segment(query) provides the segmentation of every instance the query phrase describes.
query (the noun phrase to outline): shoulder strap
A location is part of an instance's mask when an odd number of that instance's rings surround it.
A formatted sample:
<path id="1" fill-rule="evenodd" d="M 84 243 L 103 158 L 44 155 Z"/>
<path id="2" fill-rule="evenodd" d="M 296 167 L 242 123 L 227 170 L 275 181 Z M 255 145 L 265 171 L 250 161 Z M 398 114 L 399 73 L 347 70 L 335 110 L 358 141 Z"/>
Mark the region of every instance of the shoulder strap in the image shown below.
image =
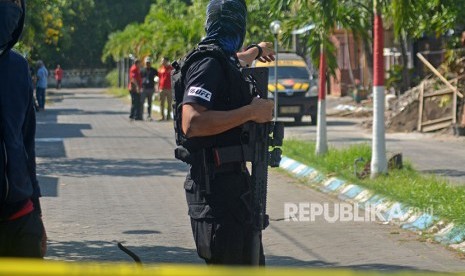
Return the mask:
<path id="1" fill-rule="evenodd" d="M 189 53 L 186 56 L 183 60 L 183 64 L 181 66 L 182 73 L 186 72 L 192 63 L 206 57 L 212 57 L 216 59 L 226 68 L 229 62 L 227 56 L 221 48 L 212 44 L 207 45 L 199 45 L 193 50 Z"/>
<path id="2" fill-rule="evenodd" d="M 202 59 L 206 57 L 212 57 L 220 62 L 226 74 L 228 71 L 227 69 L 229 65 L 228 57 L 221 48 L 217 46 L 212 44 L 207 45 L 199 45 L 188 53 L 179 63 L 173 63 L 174 67 L 173 76 L 178 75 L 179 77 L 177 78 L 181 85 L 177 87 L 182 87 L 182 89 L 178 89 L 181 91 L 175 91 L 175 93 L 179 93 L 179 97 L 184 94 L 184 86 L 185 76 L 189 68 L 193 63 Z M 175 97 L 175 101 L 177 101 L 177 105 L 181 104 L 180 103 L 180 99 Z"/>

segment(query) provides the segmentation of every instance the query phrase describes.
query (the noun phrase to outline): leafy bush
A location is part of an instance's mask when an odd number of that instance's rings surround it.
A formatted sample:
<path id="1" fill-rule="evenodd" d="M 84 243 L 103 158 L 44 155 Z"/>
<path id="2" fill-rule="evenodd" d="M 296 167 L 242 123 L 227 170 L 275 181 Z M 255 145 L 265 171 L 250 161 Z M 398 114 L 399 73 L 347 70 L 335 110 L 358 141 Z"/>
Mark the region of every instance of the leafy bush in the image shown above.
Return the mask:
<path id="1" fill-rule="evenodd" d="M 113 69 L 106 75 L 106 79 L 110 86 L 113 87 L 117 87 L 118 85 L 118 78 L 119 76 L 118 71 L 117 69 Z"/>

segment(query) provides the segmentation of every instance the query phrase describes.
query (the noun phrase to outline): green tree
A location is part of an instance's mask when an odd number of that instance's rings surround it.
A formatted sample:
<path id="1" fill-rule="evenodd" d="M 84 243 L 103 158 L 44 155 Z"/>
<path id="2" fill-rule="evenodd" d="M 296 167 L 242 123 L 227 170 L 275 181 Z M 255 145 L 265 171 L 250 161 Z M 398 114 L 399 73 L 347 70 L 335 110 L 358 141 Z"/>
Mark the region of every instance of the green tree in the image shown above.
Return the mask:
<path id="1" fill-rule="evenodd" d="M 407 58 L 407 41 L 411 39 L 417 39 L 426 35 L 433 35 L 439 37 L 444 36 L 449 30 L 453 29 L 458 25 L 464 23 L 465 1 L 461 0 L 448 0 L 444 1 L 434 0 L 391 0 L 389 1 L 383 1 L 384 8 L 384 12 L 388 25 L 393 28 L 396 40 L 399 42 L 403 60 L 405 65 Z M 410 78 L 407 66 L 403 66 L 402 73 L 401 92 L 408 90 L 410 87 Z"/>
<path id="2" fill-rule="evenodd" d="M 343 28 L 352 30 L 353 33 L 364 36 L 367 32 L 363 27 L 359 11 L 359 6 L 354 1 L 320 0 L 286 0 L 271 0 L 272 7 L 271 12 L 272 16 L 283 18 L 285 33 L 290 34 L 293 29 L 302 27 L 309 24 L 313 24 L 314 28 L 312 29 L 307 42 L 312 60 L 314 64 L 320 66 L 319 85 L 319 101 L 317 131 L 317 143 L 316 150 L 317 154 L 324 154 L 327 152 L 326 123 L 326 108 L 325 104 L 326 86 L 325 80 L 327 71 L 326 66 L 327 64 L 330 73 L 334 74 L 337 64 L 335 56 L 335 47 L 331 39 L 331 32 L 336 28 Z"/>
<path id="3" fill-rule="evenodd" d="M 22 53 L 28 56 L 34 55 L 42 45 L 56 45 L 62 37 L 66 36 L 66 32 L 63 32 L 63 9 L 68 4 L 63 0 L 32 0 L 27 2 L 26 19 L 21 41 L 17 47 Z"/>
<path id="4" fill-rule="evenodd" d="M 64 23 L 70 25 L 75 22 L 71 37 L 72 43 L 62 51 L 56 51 L 56 54 L 62 53 L 59 57 L 62 63 L 65 63 L 67 67 L 102 67 L 101 56 L 102 50 L 108 38 L 109 34 L 116 30 L 121 29 L 130 23 L 135 22 L 142 22 L 149 9 L 152 0 L 139 0 L 130 2 L 121 0 L 91 0 L 93 5 L 81 11 L 81 15 L 69 14 Z M 70 2 L 80 2 L 80 0 L 74 0 Z"/>
<path id="5" fill-rule="evenodd" d="M 109 34 L 116 30 L 121 29 L 132 22 L 142 22 L 153 0 L 139 0 L 131 2 L 120 0 L 28 0 L 27 4 L 27 16 L 22 40 L 18 48 L 32 59 L 42 59 L 48 64 L 60 63 L 66 68 L 87 67 L 101 67 L 102 63 L 100 59 L 103 47 L 107 40 Z"/>
<path id="6" fill-rule="evenodd" d="M 123 30 L 111 33 L 103 51 L 102 60 L 107 61 L 110 59 L 117 60 L 132 53 L 136 56 L 141 57 L 147 55 L 151 55 L 157 58 L 163 56 L 167 56 L 173 59 L 181 57 L 201 41 L 201 39 L 205 34 L 204 26 L 206 17 L 206 8 L 209 0 L 186 1 L 174 0 L 158 0 L 152 6 L 143 23 L 139 24 L 130 24 Z M 269 14 L 271 6 L 268 0 L 248 0 L 247 34 L 245 44 L 256 43 L 260 41 L 271 41 L 273 38 L 268 27 L 270 23 Z"/>
<path id="7" fill-rule="evenodd" d="M 327 57 L 328 69 L 332 74 L 337 67 L 335 55 L 335 47 L 330 38 L 332 30 L 336 28 L 345 28 L 351 30 L 354 34 L 362 37 L 366 37 L 368 32 L 363 24 L 363 20 L 366 16 L 366 9 L 361 8 L 360 4 L 354 1 L 345 0 L 341 1 L 333 0 L 285 0 L 271 0 L 271 8 L 269 13 L 275 18 L 279 18 L 284 23 L 284 39 L 288 40 L 293 29 L 300 28 L 310 24 L 314 24 L 314 28 L 310 31 L 306 37 L 306 45 L 310 50 L 310 55 L 314 64 L 318 67 L 320 60 L 320 47 L 323 43 L 323 48 Z"/>
<path id="8" fill-rule="evenodd" d="M 247 3 L 248 12 L 247 23 L 247 33 L 246 37 L 245 44 L 246 45 L 253 43 L 257 43 L 263 41 L 273 41 L 274 38 L 269 28 L 270 23 L 276 18 L 270 18 L 270 11 L 272 7 L 270 0 L 248 0 Z"/>
<path id="9" fill-rule="evenodd" d="M 150 55 L 159 58 L 166 55 L 172 59 L 180 57 L 199 42 L 204 34 L 205 8 L 208 2 L 207 0 L 203 0 L 195 1 L 192 5 L 187 5 L 186 1 L 174 0 L 158 0 L 151 7 L 143 23 L 129 25 L 123 30 L 111 34 L 103 50 L 102 60 L 107 60 L 111 57 L 114 61 L 131 54 L 140 57 Z"/>

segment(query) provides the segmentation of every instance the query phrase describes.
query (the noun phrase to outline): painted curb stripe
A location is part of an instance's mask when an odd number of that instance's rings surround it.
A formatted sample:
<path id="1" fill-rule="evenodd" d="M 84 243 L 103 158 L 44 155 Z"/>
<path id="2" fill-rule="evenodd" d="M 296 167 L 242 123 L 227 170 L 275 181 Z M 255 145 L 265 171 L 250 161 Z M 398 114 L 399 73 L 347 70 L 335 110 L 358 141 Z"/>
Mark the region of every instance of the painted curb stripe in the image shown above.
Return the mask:
<path id="1" fill-rule="evenodd" d="M 465 228 L 462 226 L 454 226 L 448 231 L 442 235 L 436 235 L 435 238 L 436 241 L 447 245 L 461 243 L 465 238 Z"/>
<path id="2" fill-rule="evenodd" d="M 375 195 L 367 201 L 366 204 L 370 204 L 371 206 L 376 207 L 379 205 L 384 203 L 384 202 L 388 200 L 380 195 Z"/>
<path id="3" fill-rule="evenodd" d="M 292 171 L 293 173 L 298 175 L 307 168 L 305 165 L 301 164 L 296 167 L 298 168 L 296 168 Z"/>
<path id="4" fill-rule="evenodd" d="M 369 190 L 353 184 L 347 185 L 345 181 L 337 178 L 332 178 L 328 179 L 314 168 L 309 167 L 290 158 L 283 156 L 280 163 L 280 167 L 300 178 L 306 177 L 312 186 L 318 186 L 318 190 L 328 194 L 343 189 L 338 198 L 346 201 L 350 200 L 358 203 L 360 208 L 364 209 L 368 204 L 372 208 L 378 208 L 382 210 L 381 212 L 385 218 L 389 218 L 390 213 L 395 211 L 396 219 L 391 219 L 390 222 L 407 221 L 399 224 L 402 229 L 413 231 L 421 231 L 429 229 L 441 219 L 425 213 L 413 214 L 409 213 L 409 207 L 399 202 L 391 202 L 386 198 Z M 435 241 L 448 245 L 455 248 L 460 248 L 460 250 L 465 251 L 465 226 L 457 226 L 450 224 L 434 235 Z"/>
<path id="5" fill-rule="evenodd" d="M 353 199 L 360 204 L 363 204 L 370 199 L 373 195 L 371 191 L 366 189 L 364 189 L 358 196 Z"/>
<path id="6" fill-rule="evenodd" d="M 331 179 L 333 180 L 329 181 L 327 185 L 324 185 L 321 189 L 329 192 L 333 192 L 337 190 L 342 187 L 345 183 L 344 181 L 337 179 Z"/>
<path id="7" fill-rule="evenodd" d="M 398 202 L 395 202 L 388 211 L 387 211 L 383 214 L 386 218 L 390 218 L 389 220 L 390 222 L 399 223 L 402 225 L 406 223 L 401 223 L 403 222 L 407 222 L 411 215 L 410 208 Z"/>
<path id="8" fill-rule="evenodd" d="M 401 226 L 401 228 L 411 230 L 424 230 L 432 226 L 434 222 L 434 217 L 428 214 L 422 214 L 419 218 L 412 223 L 408 223 Z"/>
<path id="9" fill-rule="evenodd" d="M 355 185 L 352 186 L 352 187 L 341 195 L 339 196 L 341 197 L 349 199 L 353 199 L 363 191 L 364 189 L 359 186 Z"/>
<path id="10" fill-rule="evenodd" d="M 300 177 L 305 177 L 309 175 L 315 171 L 313 168 L 307 167 L 305 169 L 301 171 L 298 175 Z"/>

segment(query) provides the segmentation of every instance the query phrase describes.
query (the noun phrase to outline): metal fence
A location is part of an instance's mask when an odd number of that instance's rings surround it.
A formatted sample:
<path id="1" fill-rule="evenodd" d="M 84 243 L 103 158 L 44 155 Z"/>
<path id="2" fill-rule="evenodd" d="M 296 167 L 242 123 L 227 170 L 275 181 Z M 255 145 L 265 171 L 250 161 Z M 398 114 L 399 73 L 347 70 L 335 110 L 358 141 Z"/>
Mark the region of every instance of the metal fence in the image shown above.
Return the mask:
<path id="1" fill-rule="evenodd" d="M 73 88 L 103 87 L 109 86 L 106 80 L 106 76 L 110 70 L 106 69 L 64 69 L 64 72 L 62 82 L 62 87 Z M 54 70 L 50 70 L 48 82 L 49 87 L 55 87 L 56 85 L 55 74 Z"/>

